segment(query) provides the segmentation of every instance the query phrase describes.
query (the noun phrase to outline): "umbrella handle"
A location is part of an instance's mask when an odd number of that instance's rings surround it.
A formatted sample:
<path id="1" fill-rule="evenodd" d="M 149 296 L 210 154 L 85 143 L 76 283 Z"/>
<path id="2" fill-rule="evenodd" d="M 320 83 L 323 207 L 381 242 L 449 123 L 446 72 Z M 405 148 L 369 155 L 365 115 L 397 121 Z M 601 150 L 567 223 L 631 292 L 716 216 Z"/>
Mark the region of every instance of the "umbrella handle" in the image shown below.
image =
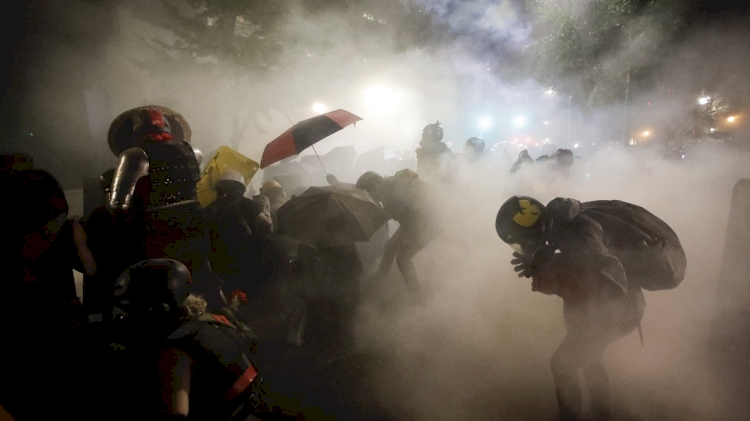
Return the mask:
<path id="1" fill-rule="evenodd" d="M 325 167 L 320 158 L 320 157 L 314 147 L 314 145 L 311 145 L 311 146 L 323 168 L 326 173 L 327 176 L 328 174 L 328 173 Z"/>

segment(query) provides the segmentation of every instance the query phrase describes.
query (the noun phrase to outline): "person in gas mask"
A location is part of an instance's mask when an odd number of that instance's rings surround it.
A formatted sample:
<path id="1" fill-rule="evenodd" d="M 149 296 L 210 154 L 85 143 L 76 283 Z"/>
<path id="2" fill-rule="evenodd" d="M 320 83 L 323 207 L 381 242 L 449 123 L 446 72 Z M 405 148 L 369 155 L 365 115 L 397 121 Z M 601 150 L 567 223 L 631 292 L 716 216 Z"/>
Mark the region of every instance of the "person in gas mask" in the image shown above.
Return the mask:
<path id="1" fill-rule="evenodd" d="M 532 278 L 532 291 L 559 296 L 563 299 L 563 311 L 567 335 L 552 357 L 551 363 L 561 420 L 584 420 L 578 373 L 582 369 L 590 397 L 591 415 L 596 420 L 610 420 L 609 383 L 603 360 L 604 351 L 613 342 L 640 328 L 645 306 L 642 289 L 660 290 L 675 288 L 684 279 L 686 262 L 684 252 L 677 236 L 667 224 L 643 208 L 616 200 L 584 202 L 571 199 L 556 198 L 546 206 L 531 197 L 513 196 L 502 205 L 497 215 L 496 230 L 501 239 L 515 249 L 513 263 L 520 276 Z"/>
<path id="2" fill-rule="evenodd" d="M 426 125 L 423 130 L 422 137 L 419 146 L 416 150 L 417 160 L 417 173 L 426 180 L 430 180 L 443 182 L 447 182 L 452 180 L 455 164 L 455 156 L 447 145 L 442 142 L 444 132 L 438 120 L 436 123 Z"/>
<path id="3" fill-rule="evenodd" d="M 435 238 L 440 229 L 440 222 L 435 213 L 429 186 L 414 172 L 408 169 L 397 172 L 394 176 L 386 178 L 372 171 L 364 173 L 357 181 L 356 187 L 367 191 L 376 203 L 380 203 L 391 218 L 400 223 L 399 227 L 390 239 L 386 242 L 377 278 L 385 278 L 395 260 L 408 289 L 417 296 L 421 295 L 417 272 L 412 260 L 427 244 Z"/>

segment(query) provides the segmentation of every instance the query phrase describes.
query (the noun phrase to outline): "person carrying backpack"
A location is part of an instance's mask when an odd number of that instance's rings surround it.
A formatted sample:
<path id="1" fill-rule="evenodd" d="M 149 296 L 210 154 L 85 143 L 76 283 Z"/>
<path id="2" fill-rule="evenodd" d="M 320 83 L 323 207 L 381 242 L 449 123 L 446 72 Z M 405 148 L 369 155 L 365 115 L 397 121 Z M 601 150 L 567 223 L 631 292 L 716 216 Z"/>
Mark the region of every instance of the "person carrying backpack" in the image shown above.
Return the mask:
<path id="1" fill-rule="evenodd" d="M 603 361 L 603 353 L 610 344 L 639 328 L 646 307 L 642 289 L 660 290 L 676 288 L 685 276 L 686 258 L 678 237 L 666 223 L 641 207 L 617 200 L 582 202 L 572 199 L 556 198 L 546 206 L 531 197 L 513 196 L 501 206 L 496 219 L 496 230 L 501 239 L 515 250 L 512 262 L 520 277 L 532 278 L 532 291 L 563 297 L 565 324 L 567 335 L 552 357 L 551 363 L 561 420 L 580 420 L 584 417 L 578 371 L 582 369 L 591 400 L 590 415 L 596 420 L 610 420 L 609 381 Z"/>

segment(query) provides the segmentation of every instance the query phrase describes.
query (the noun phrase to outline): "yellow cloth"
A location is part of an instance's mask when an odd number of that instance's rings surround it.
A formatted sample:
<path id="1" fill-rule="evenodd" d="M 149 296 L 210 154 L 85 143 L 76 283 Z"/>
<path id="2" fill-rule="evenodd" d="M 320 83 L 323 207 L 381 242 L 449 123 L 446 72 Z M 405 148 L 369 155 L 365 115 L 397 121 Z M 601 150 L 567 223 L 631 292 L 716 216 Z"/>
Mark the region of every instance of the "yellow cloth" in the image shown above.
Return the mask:
<path id="1" fill-rule="evenodd" d="M 214 187 L 221 178 L 222 174 L 229 170 L 234 170 L 239 172 L 244 178 L 246 187 L 260 168 L 258 163 L 234 150 L 226 146 L 221 146 L 203 170 L 200 180 L 197 185 L 197 193 L 200 204 L 205 208 L 218 198 Z"/>

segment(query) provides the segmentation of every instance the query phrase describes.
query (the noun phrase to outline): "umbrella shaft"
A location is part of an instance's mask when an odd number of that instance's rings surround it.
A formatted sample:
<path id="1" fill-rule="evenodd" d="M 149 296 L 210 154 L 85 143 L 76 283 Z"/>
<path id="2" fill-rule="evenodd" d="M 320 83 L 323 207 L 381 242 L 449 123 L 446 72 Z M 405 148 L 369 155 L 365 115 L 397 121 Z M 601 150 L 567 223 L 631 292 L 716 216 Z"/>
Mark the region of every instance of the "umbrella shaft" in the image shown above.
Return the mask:
<path id="1" fill-rule="evenodd" d="M 328 173 L 317 152 L 314 147 L 314 145 L 311 145 L 312 148 L 318 159 L 321 164 L 321 165 L 326 173 L 327 176 L 328 174 Z"/>

